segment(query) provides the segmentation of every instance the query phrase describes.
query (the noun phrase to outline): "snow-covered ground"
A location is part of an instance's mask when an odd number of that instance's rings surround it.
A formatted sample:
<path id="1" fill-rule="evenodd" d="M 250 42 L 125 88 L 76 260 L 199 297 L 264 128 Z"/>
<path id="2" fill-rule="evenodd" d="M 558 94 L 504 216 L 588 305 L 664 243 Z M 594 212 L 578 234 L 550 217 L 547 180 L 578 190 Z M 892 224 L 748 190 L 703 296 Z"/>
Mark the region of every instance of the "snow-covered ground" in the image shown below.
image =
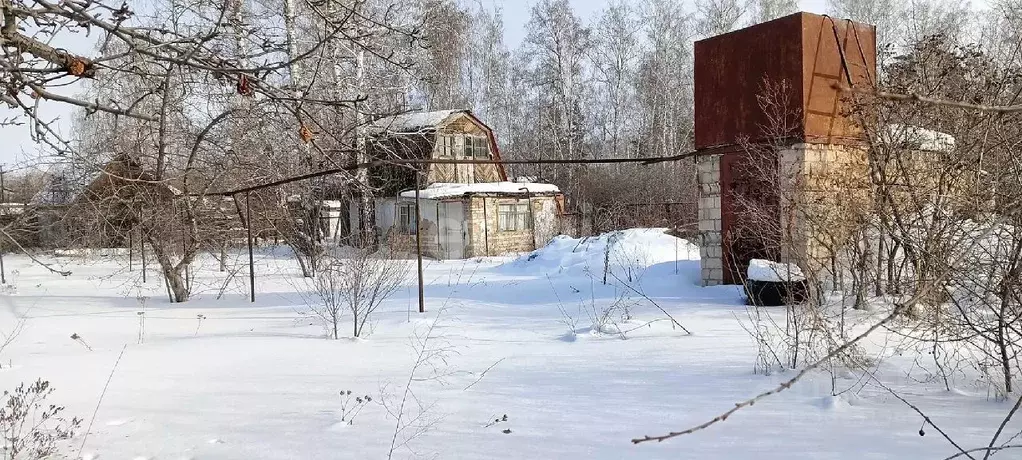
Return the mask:
<path id="1" fill-rule="evenodd" d="M 240 251 L 234 257 L 235 273 L 218 273 L 215 260 L 204 258 L 192 274 L 199 295 L 185 305 L 171 305 L 154 269 L 143 286 L 137 265 L 128 272 L 126 256 L 57 259 L 72 276 L 53 275 L 19 255 L 5 257 L 10 287 L 0 298 L 0 332 L 6 332 L 21 318 L 27 319 L 19 336 L 0 355 L 0 389 L 43 377 L 56 389 L 49 402 L 66 406 L 66 414 L 94 420 L 81 457 L 104 459 L 381 459 L 396 443 L 395 458 L 488 459 L 944 458 L 957 451 L 932 428 L 920 437 L 921 417 L 882 389 L 848 373 L 837 384 L 853 390 L 831 398 L 831 379 L 824 373 L 813 374 L 792 389 L 765 400 L 702 432 L 657 444 L 632 445 L 630 439 L 689 427 L 707 420 L 744 399 L 792 377 L 790 372 L 766 376 L 753 374 L 756 346 L 739 321 L 748 318 L 737 287 L 699 288 L 698 249 L 655 230 L 638 230 L 582 240 L 559 237 L 548 247 L 523 257 L 431 262 L 425 266 L 427 314 L 415 313 L 415 277 L 377 312 L 370 338 L 330 341 L 304 305 L 315 300 L 286 251 L 261 251 L 257 256 L 257 301 L 249 303 L 245 257 Z M 908 398 L 964 447 L 984 447 L 1010 405 L 986 396 L 985 389 L 963 376 L 952 393 L 936 382 L 919 384 L 911 355 L 882 359 L 878 372 L 884 383 Z M 619 333 L 591 334 L 586 309 L 600 310 L 616 302 L 628 304 L 630 319 L 610 318 Z M 341 391 L 373 397 L 349 425 L 342 422 Z M 639 294 L 620 285 L 626 281 L 648 296 L 694 333 L 686 336 Z M 435 352 L 410 380 L 420 343 L 428 332 L 427 348 Z M 68 449 L 76 457 L 84 439 L 79 434 Z M 605 259 L 613 266 L 606 286 L 602 282 Z M 402 399 L 405 403 L 401 423 L 394 420 Z M 1013 420 L 1005 432 L 1016 433 L 1021 425 Z"/>

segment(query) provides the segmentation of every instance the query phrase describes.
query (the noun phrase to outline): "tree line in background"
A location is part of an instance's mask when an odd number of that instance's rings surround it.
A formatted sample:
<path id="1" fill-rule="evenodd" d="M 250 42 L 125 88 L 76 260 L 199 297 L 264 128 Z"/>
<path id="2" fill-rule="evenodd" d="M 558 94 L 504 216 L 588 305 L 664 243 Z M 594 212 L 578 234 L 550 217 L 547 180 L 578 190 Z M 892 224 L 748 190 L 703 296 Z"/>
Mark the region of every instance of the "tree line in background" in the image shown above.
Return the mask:
<path id="1" fill-rule="evenodd" d="M 565 159 L 668 156 L 691 150 L 693 124 L 692 43 L 696 40 L 789 14 L 799 9 L 795 0 L 614 0 L 592 18 L 580 18 L 567 0 L 542 0 L 532 8 L 522 41 L 513 48 L 507 43 L 501 9 L 455 0 L 237 0 L 221 4 L 167 0 L 136 11 L 125 9 L 120 20 L 135 22 L 171 35 L 216 30 L 203 45 L 217 65 L 181 62 L 140 75 L 146 61 L 162 61 L 147 53 L 133 53 L 122 41 L 105 39 L 99 46 L 98 78 L 91 80 L 80 102 L 108 100 L 137 112 L 144 109 L 133 100 L 154 104 L 163 85 L 175 92 L 154 108 L 177 109 L 194 134 L 202 128 L 198 112 L 214 118 L 209 102 L 226 108 L 237 93 L 231 65 L 250 74 L 248 86 L 273 85 L 275 102 L 290 102 L 293 110 L 274 122 L 241 104 L 234 115 L 225 116 L 214 130 L 245 131 L 245 139 L 255 139 L 254 130 L 286 132 L 294 145 L 313 135 L 319 145 L 308 154 L 289 154 L 283 159 L 305 168 L 339 162 L 345 147 L 357 148 L 367 123 L 381 115 L 414 110 L 471 109 L 495 130 L 505 159 L 552 158 Z M 829 0 L 828 13 L 877 25 L 883 64 L 926 36 L 940 33 L 957 41 L 995 45 L 1001 37 L 978 25 L 1012 13 L 1010 1 L 995 2 L 986 13 L 973 13 L 963 1 Z M 673 202 L 694 204 L 694 171 L 689 161 L 657 166 L 514 166 L 513 175 L 532 176 L 558 184 L 568 193 L 571 210 L 627 204 Z M 95 134 L 114 132 L 113 119 L 122 119 L 116 128 L 125 147 L 127 132 L 151 121 L 85 114 L 76 124 L 74 145 L 49 140 L 57 133 L 44 122 L 34 130 L 57 151 L 110 152 L 113 139 Z M 277 145 L 244 147 L 251 157 L 264 159 L 282 148 Z M 83 34 L 96 27 L 71 26 L 59 35 Z M 123 68 L 131 53 L 132 71 L 110 71 L 107 59 Z M 8 89 L 16 95 L 25 79 L 9 80 Z M 162 121 L 164 135 L 174 126 Z M 61 8 L 44 2 L 41 10 Z M 207 108 L 193 104 L 204 97 Z M 95 158 L 78 158 L 78 162 L 95 162 Z M 101 8 L 117 14 L 118 7 Z M 34 33 L 47 34 L 46 25 Z M 368 181 L 359 176 L 363 190 Z"/>
<path id="2" fill-rule="evenodd" d="M 76 244 L 122 244 L 134 237 L 149 244 L 177 299 L 187 299 L 188 265 L 202 251 L 219 252 L 242 236 L 245 225 L 277 234 L 293 248 L 307 275 L 313 275 L 322 247 L 317 242 L 318 199 L 357 203 L 360 227 L 349 231 L 362 245 L 376 245 L 372 199 L 377 192 L 364 168 L 229 198 L 217 192 L 388 157 L 386 149 L 373 149 L 372 121 L 395 113 L 468 107 L 495 130 L 505 159 L 577 159 L 669 156 L 693 149 L 692 41 L 793 12 L 798 5 L 789 0 L 669 0 L 613 1 L 594 18 L 580 19 L 567 0 L 541 0 L 532 9 L 523 40 L 515 49 L 508 48 L 501 11 L 451 0 L 230 0 L 220 4 L 193 0 L 158 0 L 140 7 L 94 1 L 4 0 L 0 44 L 11 52 L 0 58 L 2 99 L 15 114 L 1 121 L 7 125 L 22 124 L 60 160 L 44 181 L 8 172 L 9 195 L 60 203 L 86 195 L 53 219 L 73 222 L 64 240 Z M 649 166 L 522 165 L 511 167 L 511 176 L 532 176 L 558 184 L 568 195 L 568 212 L 586 211 L 591 232 L 664 222 L 648 214 L 671 214 L 671 203 L 695 211 L 695 172 L 690 160 Z M 878 24 L 881 34 L 882 74 L 914 45 L 939 32 L 946 46 L 977 42 L 982 52 L 999 59 L 1012 59 L 1010 26 L 1005 37 L 977 27 L 981 20 L 1011 21 L 1017 10 L 1008 2 L 995 3 L 982 18 L 954 0 L 905 4 L 880 0 L 833 0 L 829 6 L 835 14 Z M 41 102 L 70 104 L 79 107 L 70 137 L 37 110 Z M 48 44 L 87 37 L 96 39 L 95 50 L 80 56 Z M 13 188 L 41 182 L 60 185 L 34 193 Z M 73 82 L 84 82 L 82 93 L 70 96 L 60 89 Z M 104 167 L 110 179 L 98 184 L 91 182 Z"/>
<path id="3" fill-rule="evenodd" d="M 430 108 L 469 107 L 496 130 L 505 158 L 563 158 L 567 159 L 668 156 L 693 149 L 693 41 L 797 12 L 799 6 L 795 0 L 614 0 L 592 18 L 581 18 L 567 0 L 543 0 L 532 8 L 521 43 L 512 49 L 504 40 L 502 13 L 477 5 L 458 6 L 454 1 L 436 1 L 437 21 L 447 25 L 444 49 L 434 49 L 432 71 L 423 76 L 425 98 Z M 971 12 L 968 3 L 955 0 L 900 2 L 888 0 L 829 0 L 827 13 L 877 25 L 883 65 L 929 35 L 942 34 L 962 43 L 979 41 L 991 46 L 1000 38 L 978 25 L 1012 11 L 1010 3 L 995 3 L 987 12 Z M 537 176 L 561 186 L 576 207 L 607 208 L 627 203 L 687 202 L 694 206 L 695 174 L 690 161 L 656 166 L 515 166 L 516 175 Z"/>

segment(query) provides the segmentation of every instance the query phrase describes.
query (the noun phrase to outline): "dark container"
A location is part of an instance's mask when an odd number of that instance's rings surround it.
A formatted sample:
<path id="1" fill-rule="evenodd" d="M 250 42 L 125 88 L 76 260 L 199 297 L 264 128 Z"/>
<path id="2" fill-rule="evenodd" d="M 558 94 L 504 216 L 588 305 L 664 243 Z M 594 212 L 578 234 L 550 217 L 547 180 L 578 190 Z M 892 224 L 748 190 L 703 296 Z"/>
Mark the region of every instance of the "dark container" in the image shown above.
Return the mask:
<path id="1" fill-rule="evenodd" d="M 767 281 L 747 280 L 744 285 L 747 304 L 759 306 L 777 306 L 792 305 L 807 301 L 809 294 L 809 289 L 808 282 L 804 280 L 800 281 L 778 282 Z"/>

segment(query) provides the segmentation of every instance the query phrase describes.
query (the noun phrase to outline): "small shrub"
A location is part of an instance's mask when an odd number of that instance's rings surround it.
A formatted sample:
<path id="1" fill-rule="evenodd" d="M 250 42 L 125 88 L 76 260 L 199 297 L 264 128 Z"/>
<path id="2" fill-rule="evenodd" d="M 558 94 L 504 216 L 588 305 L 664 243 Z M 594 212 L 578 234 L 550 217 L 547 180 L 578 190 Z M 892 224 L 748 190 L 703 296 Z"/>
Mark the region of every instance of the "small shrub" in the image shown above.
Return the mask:
<path id="1" fill-rule="evenodd" d="M 349 425 L 353 425 L 354 419 L 373 399 L 370 395 L 353 395 L 352 390 L 343 390 L 340 392 L 341 400 L 341 421 Z"/>
<path id="2" fill-rule="evenodd" d="M 334 259 L 318 273 L 315 280 L 315 291 L 321 301 L 319 305 L 313 305 L 311 309 L 324 323 L 333 339 L 339 339 L 338 325 L 345 314 L 351 313 L 353 337 L 361 337 L 372 315 L 380 305 L 400 287 L 407 277 L 408 265 L 405 261 L 392 258 L 390 252 L 382 251 L 375 253 L 360 248 L 345 258 Z"/>
<path id="3" fill-rule="evenodd" d="M 44 403 L 53 391 L 48 381 L 39 380 L 27 386 L 23 383 L 11 391 L 4 391 L 0 403 L 0 460 L 34 460 L 47 458 L 57 453 L 59 441 L 70 439 L 81 424 L 81 419 L 75 417 L 68 421 L 60 416 L 65 407 Z"/>

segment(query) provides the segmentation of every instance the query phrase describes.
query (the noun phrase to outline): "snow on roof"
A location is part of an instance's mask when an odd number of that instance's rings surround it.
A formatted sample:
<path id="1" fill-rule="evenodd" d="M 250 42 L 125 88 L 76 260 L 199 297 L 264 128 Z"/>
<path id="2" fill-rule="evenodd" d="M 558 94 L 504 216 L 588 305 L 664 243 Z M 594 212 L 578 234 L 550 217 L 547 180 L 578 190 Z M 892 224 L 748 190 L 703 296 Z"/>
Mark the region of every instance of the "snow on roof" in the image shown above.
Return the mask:
<path id="1" fill-rule="evenodd" d="M 372 123 L 371 129 L 381 132 L 404 133 L 415 133 L 426 129 L 435 127 L 453 115 L 459 113 L 467 113 L 469 110 L 461 109 L 447 110 L 427 112 L 412 112 L 389 117 L 382 118 Z"/>
<path id="2" fill-rule="evenodd" d="M 892 142 L 906 142 L 911 148 L 924 151 L 945 152 L 949 152 L 955 148 L 955 139 L 952 135 L 911 125 L 893 124 L 887 125 L 887 134 Z"/>
<path id="3" fill-rule="evenodd" d="M 24 203 L 8 202 L 0 203 L 0 215 L 12 215 L 25 213 L 24 212 L 27 205 Z"/>
<path id="4" fill-rule="evenodd" d="M 420 191 L 420 199 L 437 199 L 462 196 L 472 194 L 552 194 L 559 193 L 559 189 L 556 185 L 539 183 L 491 182 L 484 183 L 435 183 Z M 415 198 L 415 190 L 403 191 L 400 196 L 406 198 Z"/>

